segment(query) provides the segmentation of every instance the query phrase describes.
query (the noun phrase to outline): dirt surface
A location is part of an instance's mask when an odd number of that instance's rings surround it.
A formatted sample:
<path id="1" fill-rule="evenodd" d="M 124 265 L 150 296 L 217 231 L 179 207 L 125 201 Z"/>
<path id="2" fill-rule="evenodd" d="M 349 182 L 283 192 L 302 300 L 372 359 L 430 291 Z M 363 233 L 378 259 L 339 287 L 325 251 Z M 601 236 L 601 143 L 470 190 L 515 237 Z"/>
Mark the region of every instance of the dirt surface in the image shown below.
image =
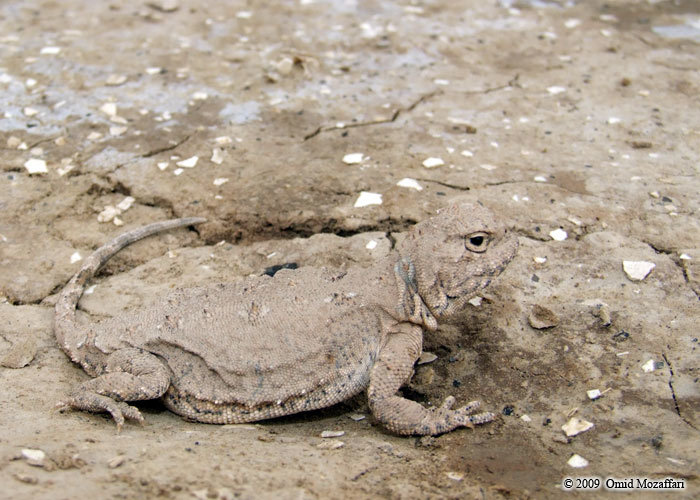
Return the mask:
<path id="1" fill-rule="evenodd" d="M 0 367 L 0 478 L 3 498 L 560 498 L 563 477 L 672 478 L 686 482 L 684 491 L 618 493 L 615 497 L 696 498 L 700 493 L 700 405 L 698 332 L 700 281 L 700 181 L 700 8 L 695 1 L 596 0 L 587 2 L 310 0 L 270 2 L 88 2 L 4 1 L 0 6 L 0 356 L 12 368 Z M 500 415 L 495 423 L 426 440 L 389 435 L 370 416 L 363 396 L 331 409 L 252 425 L 220 426 L 186 423 L 157 402 L 142 405 L 147 424 L 126 426 L 120 434 L 106 416 L 55 411 L 54 404 L 86 376 L 59 350 L 52 336 L 52 298 L 93 249 L 124 230 L 175 216 L 206 216 L 198 231 L 180 230 L 138 243 L 114 257 L 80 307 L 96 319 L 149 303 L 173 287 L 239 279 L 277 264 L 361 266 L 386 253 L 405 229 L 456 198 L 480 201 L 501 215 L 520 237 L 521 249 L 514 262 L 461 321 L 427 338 L 425 348 L 439 357 L 419 367 L 404 395 L 430 405 L 452 393 L 460 403 L 475 399 Z M 656 265 L 641 282 L 627 276 L 624 260 Z M 595 427 L 567 439 L 561 427 L 574 415 Z M 340 449 L 323 449 L 322 430 L 345 430 Z M 354 207 L 362 191 L 381 194 L 381 204 Z M 571 499 L 610 496 L 612 492 L 570 491 Z M 575 453 L 589 461 L 584 469 L 566 464 Z M 42 450 L 33 466 L 21 450 Z M 362 153 L 360 164 L 342 161 L 352 153 Z M 407 177 L 423 189 L 396 185 Z M 593 401 L 586 392 L 595 388 L 604 394 Z"/>

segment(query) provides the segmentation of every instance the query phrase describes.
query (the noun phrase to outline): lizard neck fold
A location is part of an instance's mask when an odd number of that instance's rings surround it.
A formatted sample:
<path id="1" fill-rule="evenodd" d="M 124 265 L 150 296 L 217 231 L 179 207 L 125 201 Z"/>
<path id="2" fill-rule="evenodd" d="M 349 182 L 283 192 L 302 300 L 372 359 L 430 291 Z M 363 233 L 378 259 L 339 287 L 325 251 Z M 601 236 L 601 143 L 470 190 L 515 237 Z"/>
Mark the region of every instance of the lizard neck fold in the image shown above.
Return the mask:
<path id="1" fill-rule="evenodd" d="M 408 319 L 412 322 L 423 326 L 430 331 L 436 330 L 438 326 L 437 321 L 420 295 L 418 289 L 415 266 L 409 257 L 401 257 L 396 263 L 394 267 L 394 271 L 399 289 L 399 302 L 397 306 L 398 310 L 403 312 Z"/>

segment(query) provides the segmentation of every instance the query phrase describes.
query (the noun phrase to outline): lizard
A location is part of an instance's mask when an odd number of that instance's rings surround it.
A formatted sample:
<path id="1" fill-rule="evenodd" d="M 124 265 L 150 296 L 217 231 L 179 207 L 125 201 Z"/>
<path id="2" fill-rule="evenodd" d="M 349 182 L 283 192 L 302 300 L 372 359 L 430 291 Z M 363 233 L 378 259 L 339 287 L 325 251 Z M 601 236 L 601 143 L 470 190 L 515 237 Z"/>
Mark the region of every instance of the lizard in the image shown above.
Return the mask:
<path id="1" fill-rule="evenodd" d="M 481 204 L 455 203 L 411 227 L 391 252 L 368 267 L 350 267 L 344 270 L 312 266 L 280 270 L 272 275 L 250 276 L 239 282 L 206 285 L 172 291 L 155 306 L 121 313 L 105 320 L 86 324 L 77 321 L 76 308 L 86 285 L 108 259 L 130 243 L 162 231 L 202 223 L 206 219 L 194 217 L 157 222 L 123 234 L 93 252 L 60 293 L 55 305 L 54 332 L 60 348 L 92 378 L 77 386 L 59 405 L 72 409 L 110 413 L 119 431 L 127 419 L 143 423 L 141 412 L 129 402 L 161 398 L 168 409 L 190 421 L 219 424 L 252 422 L 330 406 L 366 391 L 370 411 L 389 431 L 401 435 L 435 435 L 492 421 L 496 416 L 491 412 L 474 413 L 480 404 L 477 400 L 455 409 L 455 398 L 449 395 L 440 406 L 429 408 L 399 395 L 399 389 L 412 377 L 414 364 L 422 353 L 423 333 L 435 331 L 440 323 L 458 317 L 472 297 L 498 276 L 517 252 L 517 238 Z"/>

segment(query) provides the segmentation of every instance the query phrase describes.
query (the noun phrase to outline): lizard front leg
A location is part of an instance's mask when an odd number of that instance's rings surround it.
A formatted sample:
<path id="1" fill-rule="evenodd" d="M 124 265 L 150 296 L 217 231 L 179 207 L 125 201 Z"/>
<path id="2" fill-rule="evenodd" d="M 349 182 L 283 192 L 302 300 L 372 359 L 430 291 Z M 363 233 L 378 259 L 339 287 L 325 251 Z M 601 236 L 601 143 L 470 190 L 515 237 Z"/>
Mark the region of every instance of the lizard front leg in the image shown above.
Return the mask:
<path id="1" fill-rule="evenodd" d="M 155 399 L 163 395 L 170 384 L 170 373 L 168 368 L 153 354 L 134 348 L 124 348 L 109 354 L 103 371 L 99 376 L 83 383 L 73 390 L 68 398 L 60 403 L 60 405 L 91 412 L 110 412 L 118 428 L 121 429 L 126 418 L 142 422 L 143 418 L 137 408 L 129 405 L 124 401 L 133 401 Z"/>
<path id="2" fill-rule="evenodd" d="M 491 413 L 470 414 L 480 405 L 475 401 L 463 407 L 453 410 L 455 399 L 450 395 L 439 408 L 427 409 L 420 404 L 396 395 L 397 390 L 411 377 L 414 364 L 422 351 L 422 332 L 420 328 L 411 326 L 407 332 L 394 333 L 390 334 L 387 343 L 380 351 L 371 370 L 368 394 L 369 405 L 373 415 L 391 431 L 403 435 L 436 435 L 451 431 L 459 427 L 467 427 L 491 421 L 495 416 Z"/>

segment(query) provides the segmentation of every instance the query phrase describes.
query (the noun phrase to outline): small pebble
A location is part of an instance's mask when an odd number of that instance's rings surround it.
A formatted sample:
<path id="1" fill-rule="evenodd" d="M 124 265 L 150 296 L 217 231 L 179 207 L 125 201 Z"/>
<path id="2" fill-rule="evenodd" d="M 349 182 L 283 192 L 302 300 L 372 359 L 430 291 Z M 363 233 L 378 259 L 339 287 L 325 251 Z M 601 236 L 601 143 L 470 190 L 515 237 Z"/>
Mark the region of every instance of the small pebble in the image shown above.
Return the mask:
<path id="1" fill-rule="evenodd" d="M 61 52 L 61 48 L 60 47 L 52 46 L 46 46 L 48 47 L 43 47 L 40 52 L 40 54 L 45 55 L 55 55 L 60 53 Z"/>
<path id="2" fill-rule="evenodd" d="M 351 419 L 354 421 L 361 421 L 367 418 L 365 417 L 367 416 L 360 414 L 350 414 L 349 417 Z"/>
<path id="3" fill-rule="evenodd" d="M 623 261 L 623 269 L 626 274 L 630 280 L 635 281 L 641 281 L 645 279 L 651 271 L 655 268 L 655 264 L 651 262 L 641 261 Z"/>
<path id="4" fill-rule="evenodd" d="M 70 263 L 73 264 L 83 259 L 79 252 L 77 252 L 77 251 L 73 253 L 70 258 Z"/>
<path id="5" fill-rule="evenodd" d="M 117 208 L 122 211 L 122 212 L 127 210 L 132 206 L 136 199 L 130 196 L 126 196 L 118 205 L 117 203 Z"/>
<path id="6" fill-rule="evenodd" d="M 28 160 L 24 163 L 24 166 L 27 170 L 29 174 L 39 174 L 48 173 L 47 165 L 45 161 L 40 159 L 33 158 Z"/>
<path id="7" fill-rule="evenodd" d="M 128 129 L 127 127 L 123 126 L 113 126 L 109 128 L 110 135 L 115 136 L 119 136 L 124 134 Z"/>
<path id="8" fill-rule="evenodd" d="M 176 177 L 177 176 L 181 175 L 184 171 L 182 168 L 178 168 L 173 171 L 173 173 Z"/>
<path id="9" fill-rule="evenodd" d="M 216 178 L 215 180 L 214 178 L 213 184 L 216 186 L 220 186 L 230 181 L 229 180 L 228 178 Z"/>
<path id="10" fill-rule="evenodd" d="M 177 162 L 177 166 L 187 168 L 194 168 L 196 165 L 198 161 L 198 157 L 197 156 L 193 156 L 191 157 L 181 161 Z"/>
<path id="11" fill-rule="evenodd" d="M 126 461 L 126 456 L 124 455 L 118 455 L 108 461 L 108 467 L 114 469 L 112 468 L 117 468 L 124 464 Z"/>
<path id="12" fill-rule="evenodd" d="M 331 438 L 340 437 L 344 435 L 345 433 L 344 431 L 326 430 L 321 433 L 321 437 L 324 438 Z"/>
<path id="13" fill-rule="evenodd" d="M 109 86 L 117 86 L 122 84 L 126 82 L 127 80 L 127 75 L 112 74 L 110 75 L 109 75 L 105 81 L 105 84 Z"/>
<path id="14" fill-rule="evenodd" d="M 94 141 L 100 139 L 103 135 L 103 134 L 99 132 L 94 131 L 89 134 L 88 133 L 87 139 L 91 141 Z"/>
<path id="15" fill-rule="evenodd" d="M 162 69 L 159 67 L 149 67 L 145 69 L 145 72 L 150 75 L 153 75 L 161 73 Z"/>
<path id="16" fill-rule="evenodd" d="M 566 88 L 561 86 L 551 86 L 547 88 L 548 93 L 554 95 L 562 93 L 566 91 Z"/>
<path id="17" fill-rule="evenodd" d="M 100 111 L 111 117 L 116 116 L 117 114 L 117 107 L 115 103 L 111 102 L 106 102 L 108 103 L 104 103 L 100 108 Z"/>
<path id="18" fill-rule="evenodd" d="M 162 171 L 165 170 L 169 166 L 169 162 L 158 162 L 157 164 L 158 168 Z"/>
<path id="19" fill-rule="evenodd" d="M 97 217 L 98 222 L 108 222 L 112 221 L 115 217 L 121 213 L 121 211 L 115 207 L 107 204 L 102 212 L 99 213 Z"/>
<path id="20" fill-rule="evenodd" d="M 34 466 L 43 466 L 45 461 L 46 455 L 42 450 L 36 449 L 22 449 L 21 454 L 28 464 Z"/>
<path id="21" fill-rule="evenodd" d="M 378 244 L 376 240 L 371 240 L 366 244 L 365 248 L 369 250 L 372 250 L 376 248 Z"/>
<path id="22" fill-rule="evenodd" d="M 364 157 L 363 153 L 350 153 L 352 154 L 347 154 L 343 157 L 342 161 L 346 164 L 358 164 L 362 162 L 364 158 Z"/>
<path id="23" fill-rule="evenodd" d="M 430 157 L 425 160 L 422 163 L 425 168 L 435 168 L 444 165 L 444 161 L 440 158 L 434 157 Z"/>
<path id="24" fill-rule="evenodd" d="M 382 205 L 382 195 L 378 193 L 368 192 L 362 191 L 355 202 L 354 207 L 357 208 L 363 207 L 371 205 Z"/>
<path id="25" fill-rule="evenodd" d="M 216 164 L 220 164 L 222 163 L 224 158 L 223 155 L 223 150 L 220 148 L 213 148 L 212 153 L 212 155 L 210 161 Z"/>
<path id="26" fill-rule="evenodd" d="M 589 461 L 577 454 L 573 454 L 567 462 L 567 463 L 570 467 L 577 468 L 584 468 L 588 466 L 589 465 Z"/>
<path id="27" fill-rule="evenodd" d="M 433 353 L 423 351 L 417 362 L 418 365 L 426 364 L 430 363 L 434 361 L 439 357 Z"/>
<path id="28" fill-rule="evenodd" d="M 490 171 L 497 169 L 497 166 L 490 164 L 481 164 L 480 167 L 481 168 L 485 170 Z"/>
<path id="29" fill-rule="evenodd" d="M 481 306 L 483 299 L 483 297 L 477 296 L 475 296 L 468 300 L 468 303 L 475 307 L 477 307 Z"/>
<path id="30" fill-rule="evenodd" d="M 587 391 L 587 395 L 590 400 L 595 400 L 601 397 L 602 396 L 602 392 L 598 389 L 592 389 L 594 390 L 589 390 Z"/>
<path id="31" fill-rule="evenodd" d="M 529 416 L 525 414 L 521 416 L 520 419 L 525 422 L 528 423 L 532 421 L 531 417 L 529 417 Z"/>
<path id="32" fill-rule="evenodd" d="M 571 18 L 573 19 L 568 19 L 564 24 L 566 28 L 571 29 L 577 27 L 581 24 L 581 20 Z"/>
<path id="33" fill-rule="evenodd" d="M 34 108 L 29 107 L 25 107 L 23 111 L 23 113 L 26 115 L 24 116 L 31 117 L 36 115 L 40 112 Z"/>
<path id="34" fill-rule="evenodd" d="M 534 261 L 539 264 L 543 264 L 547 262 L 547 258 L 545 257 L 534 257 Z"/>
<path id="35" fill-rule="evenodd" d="M 534 179 L 535 182 L 539 182 L 543 183 L 547 182 L 547 178 L 545 176 L 539 175 L 540 176 L 535 176 Z"/>
<path id="36" fill-rule="evenodd" d="M 0 361 L 0 365 L 7 368 L 18 369 L 29 365 L 36 355 L 37 351 L 37 347 L 35 339 L 32 336 L 18 341 L 11 346 Z"/>
<path id="37" fill-rule="evenodd" d="M 418 191 L 420 191 L 424 188 L 414 179 L 408 178 L 404 178 L 399 181 L 398 181 L 396 185 L 401 187 L 410 188 L 414 189 Z"/>
<path id="38" fill-rule="evenodd" d="M 450 479 L 456 481 L 462 481 L 464 477 L 464 475 L 456 472 L 450 471 L 451 472 L 446 472 L 446 476 Z"/>
<path id="39" fill-rule="evenodd" d="M 594 423 L 581 419 L 577 417 L 573 417 L 565 424 L 561 428 L 565 433 L 567 437 L 571 437 L 587 431 L 594 427 Z"/>
<path id="40" fill-rule="evenodd" d="M 536 304 L 533 307 L 531 312 L 528 317 L 528 321 L 531 327 L 541 330 L 556 327 L 559 323 L 559 318 L 554 312 L 542 306 Z"/>
<path id="41" fill-rule="evenodd" d="M 556 241 L 562 241 L 567 240 L 568 236 L 567 232 L 560 228 L 559 228 L 550 232 L 549 234 L 552 239 Z"/>
<path id="42" fill-rule="evenodd" d="M 656 364 L 653 359 L 650 359 L 642 365 L 642 369 L 645 373 L 649 373 L 654 371 L 656 367 Z"/>

